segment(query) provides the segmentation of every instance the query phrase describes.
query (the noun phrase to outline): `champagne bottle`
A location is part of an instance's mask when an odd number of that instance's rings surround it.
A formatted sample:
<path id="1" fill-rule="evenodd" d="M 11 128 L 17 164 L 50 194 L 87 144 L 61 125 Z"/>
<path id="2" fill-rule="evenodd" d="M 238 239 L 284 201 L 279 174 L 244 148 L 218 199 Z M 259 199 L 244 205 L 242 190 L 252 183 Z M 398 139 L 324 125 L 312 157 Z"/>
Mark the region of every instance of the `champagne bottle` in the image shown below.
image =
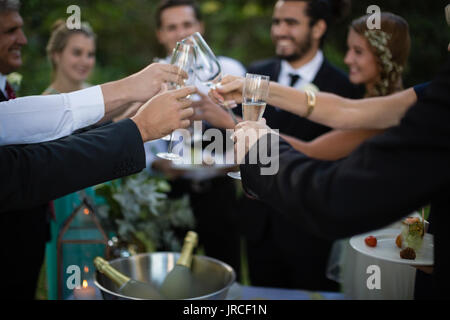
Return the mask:
<path id="1" fill-rule="evenodd" d="M 156 287 L 149 283 L 140 282 L 130 278 L 121 273 L 117 270 L 112 267 L 107 261 L 100 257 L 96 257 L 94 260 L 94 264 L 98 270 L 100 272 L 113 281 L 118 287 L 117 293 L 130 297 L 141 299 L 147 299 L 158 300 L 163 298 Z"/>
<path id="2" fill-rule="evenodd" d="M 194 297 L 193 288 L 194 282 L 191 270 L 191 266 L 193 255 L 193 251 L 198 243 L 198 238 L 197 233 L 190 231 L 186 235 L 180 256 L 174 268 L 169 273 L 164 280 L 160 289 L 161 294 L 168 299 L 186 299 Z"/>

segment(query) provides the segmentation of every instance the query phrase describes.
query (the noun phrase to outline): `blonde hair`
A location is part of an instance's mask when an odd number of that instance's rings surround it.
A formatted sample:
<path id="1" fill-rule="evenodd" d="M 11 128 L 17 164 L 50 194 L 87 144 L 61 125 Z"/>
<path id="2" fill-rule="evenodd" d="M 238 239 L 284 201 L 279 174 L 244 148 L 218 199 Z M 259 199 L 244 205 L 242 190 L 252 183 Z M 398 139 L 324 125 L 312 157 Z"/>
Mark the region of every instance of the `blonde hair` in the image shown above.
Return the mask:
<path id="1" fill-rule="evenodd" d="M 68 42 L 70 37 L 75 34 L 83 34 L 90 38 L 96 40 L 96 36 L 89 24 L 87 22 L 83 22 L 80 29 L 68 29 L 64 20 L 60 19 L 53 24 L 50 38 L 46 48 L 47 56 L 52 65 L 53 73 L 53 78 L 58 67 L 57 66 L 54 60 L 53 56 L 55 53 L 59 53 L 63 52 Z"/>
<path id="2" fill-rule="evenodd" d="M 411 43 L 408 23 L 401 17 L 388 12 L 383 12 L 381 15 L 381 29 L 370 30 L 367 26 L 369 15 L 364 16 L 353 21 L 351 25 L 352 29 L 367 40 L 372 52 L 376 57 L 380 72 L 380 79 L 371 91 L 366 93 L 366 97 L 381 96 L 387 95 L 403 90 L 402 75 L 407 63 L 409 55 Z"/>

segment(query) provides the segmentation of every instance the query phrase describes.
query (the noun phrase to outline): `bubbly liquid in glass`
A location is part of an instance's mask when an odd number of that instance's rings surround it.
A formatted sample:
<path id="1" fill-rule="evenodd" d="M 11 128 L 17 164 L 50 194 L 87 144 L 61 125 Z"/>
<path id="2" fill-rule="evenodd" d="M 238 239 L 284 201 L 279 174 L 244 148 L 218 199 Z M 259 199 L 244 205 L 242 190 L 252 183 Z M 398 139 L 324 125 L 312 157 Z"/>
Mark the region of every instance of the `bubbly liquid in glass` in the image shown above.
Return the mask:
<path id="1" fill-rule="evenodd" d="M 264 102 L 256 102 L 254 103 L 244 103 L 242 104 L 243 116 L 244 121 L 257 121 L 261 120 L 262 117 L 266 107 L 266 103 Z"/>

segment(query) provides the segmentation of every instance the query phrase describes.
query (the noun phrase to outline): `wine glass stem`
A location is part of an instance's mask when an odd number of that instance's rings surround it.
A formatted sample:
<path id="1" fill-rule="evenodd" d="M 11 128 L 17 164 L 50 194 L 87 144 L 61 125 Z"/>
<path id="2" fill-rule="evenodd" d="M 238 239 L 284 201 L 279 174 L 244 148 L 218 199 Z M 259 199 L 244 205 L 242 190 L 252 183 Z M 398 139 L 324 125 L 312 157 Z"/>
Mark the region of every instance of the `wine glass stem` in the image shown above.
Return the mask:
<path id="1" fill-rule="evenodd" d="M 168 148 L 168 153 L 172 153 L 173 143 L 173 131 L 170 135 L 170 138 Z"/>
<path id="2" fill-rule="evenodd" d="M 234 122 L 235 125 L 239 123 L 238 122 L 237 119 L 235 115 L 232 111 L 231 109 L 226 106 L 222 104 L 220 104 L 221 107 L 228 112 Z M 213 89 L 216 89 L 218 85 L 219 85 L 222 80 L 222 76 L 221 73 L 217 79 L 216 78 L 216 83 L 213 84 Z"/>
<path id="3" fill-rule="evenodd" d="M 237 119 L 235 115 L 230 108 L 228 108 L 225 106 L 221 105 L 222 107 L 222 108 L 226 109 L 232 118 L 234 122 L 235 125 L 239 123 L 238 122 Z"/>

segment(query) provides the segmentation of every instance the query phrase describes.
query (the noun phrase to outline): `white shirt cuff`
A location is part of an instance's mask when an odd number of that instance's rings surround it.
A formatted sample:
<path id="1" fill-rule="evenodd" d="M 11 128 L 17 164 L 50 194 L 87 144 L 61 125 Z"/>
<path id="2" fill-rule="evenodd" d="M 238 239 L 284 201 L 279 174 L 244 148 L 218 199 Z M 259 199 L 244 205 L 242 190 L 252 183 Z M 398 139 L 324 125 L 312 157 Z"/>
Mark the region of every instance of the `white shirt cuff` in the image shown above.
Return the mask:
<path id="1" fill-rule="evenodd" d="M 67 94 L 69 107 L 73 113 L 73 126 L 75 130 L 86 127 L 95 123 L 102 119 L 105 113 L 105 108 L 103 94 L 100 86 L 96 86 L 89 88 Z"/>
<path id="2" fill-rule="evenodd" d="M 77 130 L 94 124 L 103 118 L 105 111 L 103 94 L 100 85 L 75 92 L 62 94 L 43 96 L 32 96 L 15 99 L 0 103 L 0 145 L 38 143 L 57 139 L 69 135 Z"/>

